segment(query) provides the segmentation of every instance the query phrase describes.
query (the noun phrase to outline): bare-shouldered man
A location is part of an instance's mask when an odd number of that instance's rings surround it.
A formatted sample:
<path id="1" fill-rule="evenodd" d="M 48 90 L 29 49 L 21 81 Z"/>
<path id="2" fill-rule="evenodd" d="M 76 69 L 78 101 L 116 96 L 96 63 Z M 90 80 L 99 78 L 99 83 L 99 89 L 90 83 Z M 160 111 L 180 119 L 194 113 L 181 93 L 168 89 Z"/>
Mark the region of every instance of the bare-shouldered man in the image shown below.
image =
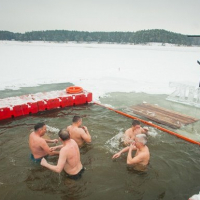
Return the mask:
<path id="1" fill-rule="evenodd" d="M 137 134 L 135 138 L 135 142 L 132 142 L 134 143 L 127 147 L 126 147 L 111 157 L 114 158 L 112 159 L 120 157 L 121 154 L 128 151 L 127 162 L 128 165 L 137 166 L 135 167 L 139 166 L 143 168 L 147 166 L 149 162 L 150 158 L 150 153 L 148 147 L 146 146 L 147 140 L 146 135 L 144 134 Z M 135 150 L 136 150 L 135 156 L 133 158 L 132 155 L 132 151 Z"/>
<path id="2" fill-rule="evenodd" d="M 80 155 L 79 148 L 76 142 L 72 139 L 70 139 L 70 135 L 71 136 L 67 130 L 65 129 L 61 129 L 58 134 L 60 139 L 63 144 L 63 146 L 60 151 L 59 157 L 57 165 L 52 165 L 48 163 L 47 162 L 45 158 L 42 159 L 41 164 L 43 166 L 55 172 L 60 173 L 64 168 L 64 170 L 67 174 L 68 177 L 72 179 L 79 179 L 84 170 L 84 169 L 80 160 Z"/>
<path id="3" fill-rule="evenodd" d="M 79 147 L 83 146 L 84 143 L 90 143 L 91 141 L 91 136 L 86 126 L 81 127 L 82 123 L 82 118 L 79 116 L 74 116 L 72 121 L 72 125 L 71 125 L 67 127 L 67 131 L 69 132 L 70 136 L 71 139 L 75 140 Z"/>
<path id="4" fill-rule="evenodd" d="M 39 123 L 34 126 L 34 131 L 30 134 L 29 139 L 29 145 L 31 152 L 31 159 L 36 162 L 40 162 L 43 157 L 47 157 L 49 155 L 55 155 L 60 153 L 57 151 L 52 151 L 50 147 L 49 147 L 47 143 L 57 143 L 58 141 L 57 139 L 51 140 L 45 140 L 45 139 L 41 137 L 44 136 L 44 135 L 46 131 L 46 125 L 43 123 Z"/>
<path id="5" fill-rule="evenodd" d="M 142 129 L 140 121 L 136 120 L 133 120 L 132 125 L 132 127 L 126 130 L 123 136 L 123 141 L 125 146 L 126 144 L 126 146 L 131 144 L 135 139 L 135 137 L 137 134 L 141 134 L 142 133 L 147 134 L 148 132 L 148 127 L 143 127 Z"/>

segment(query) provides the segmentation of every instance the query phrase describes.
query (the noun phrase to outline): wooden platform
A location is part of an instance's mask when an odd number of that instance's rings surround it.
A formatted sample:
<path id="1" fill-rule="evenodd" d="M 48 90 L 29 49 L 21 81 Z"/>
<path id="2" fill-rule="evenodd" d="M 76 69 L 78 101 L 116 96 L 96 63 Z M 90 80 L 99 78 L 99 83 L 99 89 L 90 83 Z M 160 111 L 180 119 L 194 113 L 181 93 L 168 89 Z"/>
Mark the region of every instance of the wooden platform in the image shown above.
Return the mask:
<path id="1" fill-rule="evenodd" d="M 149 104 L 148 103 L 144 103 L 142 104 L 136 105 L 131 107 L 131 110 L 136 114 L 147 118 L 155 122 L 166 125 L 172 128 L 176 129 L 181 127 L 181 126 L 190 124 L 195 122 L 199 120 L 200 119 L 198 119 L 185 115 L 169 110 L 162 108 L 158 106 Z"/>

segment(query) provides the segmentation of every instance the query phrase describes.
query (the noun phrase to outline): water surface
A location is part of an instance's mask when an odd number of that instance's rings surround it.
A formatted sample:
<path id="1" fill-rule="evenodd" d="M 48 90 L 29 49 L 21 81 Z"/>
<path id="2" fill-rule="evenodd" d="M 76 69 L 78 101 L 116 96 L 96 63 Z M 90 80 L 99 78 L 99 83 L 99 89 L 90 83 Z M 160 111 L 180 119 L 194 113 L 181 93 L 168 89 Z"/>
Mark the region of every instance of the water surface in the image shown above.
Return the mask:
<path id="1" fill-rule="evenodd" d="M 88 199 L 86 200 L 101 199 L 153 200 L 158 199 L 173 200 L 187 199 L 200 190 L 199 184 L 200 170 L 199 146 L 194 145 L 163 132 L 150 127 L 150 135 L 148 138 L 148 145 L 151 155 L 150 163 L 146 172 L 140 172 L 128 169 L 126 165 L 126 154 L 115 160 L 111 159 L 112 155 L 121 148 L 117 137 L 130 127 L 132 120 L 106 109 L 93 104 L 83 105 L 84 106 L 71 107 L 43 112 L 24 117 L 20 117 L 10 120 L 0 121 L 0 193 L 1 199 L 46 199 L 50 200 L 57 199 Z M 60 174 L 55 173 L 34 163 L 29 159 L 30 153 L 28 145 L 28 137 L 35 123 L 42 121 L 46 123 L 49 127 L 48 136 L 52 138 L 57 138 L 57 130 L 71 124 L 73 115 L 79 115 L 83 117 L 83 124 L 87 126 L 92 136 L 92 143 L 81 149 L 81 160 L 86 169 L 81 179 L 77 181 L 67 179 L 64 172 Z M 110 105 L 127 113 L 132 114 L 129 107 L 144 101 L 155 104 L 199 118 L 199 109 L 170 102 L 165 99 L 167 95 L 148 95 L 144 93 L 111 93 L 100 98 L 101 103 Z M 199 138 L 199 122 L 175 131 L 195 138 Z M 47 160 L 53 164 L 57 164 L 57 157 L 52 157 Z M 60 90 L 65 85 L 50 85 Z M 37 88 L 29 88 L 29 91 L 33 91 Z M 39 86 L 36 90 L 42 90 Z M 18 93 L 23 93 L 20 89 Z"/>

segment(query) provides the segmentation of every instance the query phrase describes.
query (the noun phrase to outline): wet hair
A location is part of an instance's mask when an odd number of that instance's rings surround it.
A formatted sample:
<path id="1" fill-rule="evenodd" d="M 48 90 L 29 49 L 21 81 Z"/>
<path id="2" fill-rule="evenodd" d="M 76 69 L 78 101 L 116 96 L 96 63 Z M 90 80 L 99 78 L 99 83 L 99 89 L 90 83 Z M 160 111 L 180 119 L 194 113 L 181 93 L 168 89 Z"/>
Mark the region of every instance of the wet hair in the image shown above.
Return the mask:
<path id="1" fill-rule="evenodd" d="M 136 120 L 133 120 L 132 125 L 133 126 L 140 125 L 141 124 L 140 121 Z"/>
<path id="2" fill-rule="evenodd" d="M 44 124 L 46 123 L 41 122 L 39 123 L 37 123 L 34 127 L 35 132 L 36 131 L 46 125 Z"/>
<path id="3" fill-rule="evenodd" d="M 74 123 L 78 122 L 81 118 L 80 116 L 74 116 L 72 120 L 73 124 Z"/>
<path id="4" fill-rule="evenodd" d="M 70 135 L 68 131 L 66 130 L 68 129 L 61 129 L 58 134 L 59 137 L 64 141 L 69 140 L 70 139 Z"/>
<path id="5" fill-rule="evenodd" d="M 136 137 L 138 140 L 140 142 L 144 145 L 146 145 L 147 142 L 147 138 L 145 134 L 137 134 Z"/>

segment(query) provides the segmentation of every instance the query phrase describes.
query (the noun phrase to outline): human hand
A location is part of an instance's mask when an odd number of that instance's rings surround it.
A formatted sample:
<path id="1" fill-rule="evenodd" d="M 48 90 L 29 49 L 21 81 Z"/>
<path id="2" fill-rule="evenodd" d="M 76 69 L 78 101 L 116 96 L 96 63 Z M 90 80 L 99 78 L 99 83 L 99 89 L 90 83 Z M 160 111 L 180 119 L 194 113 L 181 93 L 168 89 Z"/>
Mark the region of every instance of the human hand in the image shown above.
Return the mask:
<path id="1" fill-rule="evenodd" d="M 112 158 L 113 159 L 120 157 L 121 153 L 122 152 L 117 152 L 119 153 L 114 154 Z"/>
<path id="2" fill-rule="evenodd" d="M 130 138 L 125 138 L 124 140 L 124 144 L 127 146 L 131 144 L 134 140 Z"/>
<path id="3" fill-rule="evenodd" d="M 55 147 L 50 147 L 50 150 L 51 152 L 56 150 L 57 148 L 57 146 L 53 146 Z"/>
<path id="4" fill-rule="evenodd" d="M 126 140 L 124 140 L 124 143 L 126 146 L 130 144 L 130 141 Z"/>
<path id="5" fill-rule="evenodd" d="M 88 130 L 86 126 L 82 126 L 81 128 L 86 132 L 88 131 Z"/>
<path id="6" fill-rule="evenodd" d="M 53 139 L 52 142 L 54 143 L 58 143 L 58 139 Z"/>
<path id="7" fill-rule="evenodd" d="M 45 166 L 47 163 L 46 159 L 44 158 L 43 157 L 40 163 L 42 166 Z"/>
<path id="8" fill-rule="evenodd" d="M 131 151 L 136 149 L 135 142 L 132 142 L 130 145 L 129 151 L 130 149 Z"/>

